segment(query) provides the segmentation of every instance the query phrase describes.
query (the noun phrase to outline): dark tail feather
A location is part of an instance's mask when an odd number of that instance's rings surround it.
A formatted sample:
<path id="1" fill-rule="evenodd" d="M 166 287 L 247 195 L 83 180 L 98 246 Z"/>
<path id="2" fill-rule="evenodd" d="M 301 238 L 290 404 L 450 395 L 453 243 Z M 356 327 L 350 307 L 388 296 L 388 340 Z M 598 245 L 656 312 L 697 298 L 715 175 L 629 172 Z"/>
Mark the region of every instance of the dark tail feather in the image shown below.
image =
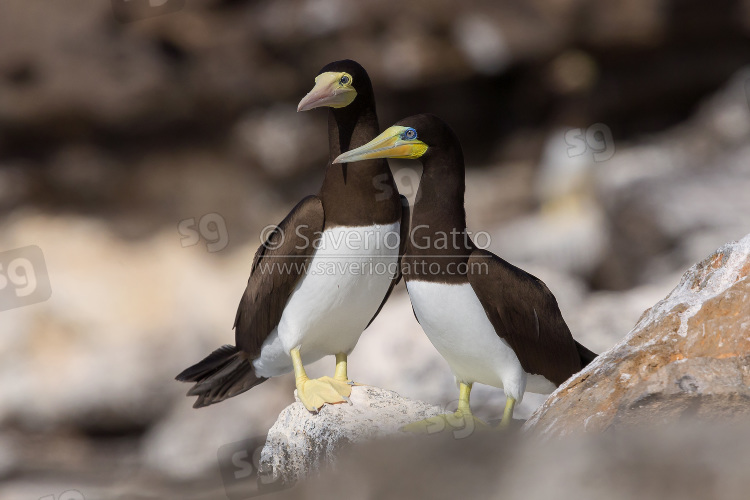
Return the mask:
<path id="1" fill-rule="evenodd" d="M 224 400 L 242 393 L 263 382 L 266 378 L 256 376 L 251 361 L 247 359 L 237 347 L 229 345 L 225 345 L 212 353 L 203 360 L 177 375 L 176 380 L 186 382 L 195 382 L 194 386 L 188 391 L 187 396 L 198 396 L 193 408 L 204 407 Z"/>
<path id="2" fill-rule="evenodd" d="M 581 362 L 582 368 L 586 366 L 594 360 L 598 355 L 591 351 L 587 348 L 576 341 L 575 342 L 576 346 Z"/>

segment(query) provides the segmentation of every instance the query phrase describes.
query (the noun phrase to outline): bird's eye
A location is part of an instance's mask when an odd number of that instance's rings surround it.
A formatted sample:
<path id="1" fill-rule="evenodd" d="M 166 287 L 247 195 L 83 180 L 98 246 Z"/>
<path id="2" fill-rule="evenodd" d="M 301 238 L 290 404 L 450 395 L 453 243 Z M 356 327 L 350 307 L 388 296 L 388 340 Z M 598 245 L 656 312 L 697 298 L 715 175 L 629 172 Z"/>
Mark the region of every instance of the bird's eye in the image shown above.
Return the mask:
<path id="1" fill-rule="evenodd" d="M 403 140 L 414 140 L 417 138 L 417 134 L 416 130 L 412 128 L 408 128 L 407 130 L 403 132 L 402 137 Z"/>
<path id="2" fill-rule="evenodd" d="M 345 85 L 349 84 L 351 80 L 349 76 L 345 75 L 344 75 L 340 78 L 339 82 L 341 85 Z"/>

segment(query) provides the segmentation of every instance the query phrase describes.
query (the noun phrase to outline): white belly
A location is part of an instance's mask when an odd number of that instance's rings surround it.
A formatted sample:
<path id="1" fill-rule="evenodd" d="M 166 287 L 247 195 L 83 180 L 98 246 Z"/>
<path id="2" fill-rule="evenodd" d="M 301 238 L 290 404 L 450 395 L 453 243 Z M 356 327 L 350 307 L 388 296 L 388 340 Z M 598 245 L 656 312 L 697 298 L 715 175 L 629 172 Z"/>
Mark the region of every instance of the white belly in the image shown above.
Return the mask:
<path id="1" fill-rule="evenodd" d="M 448 363 L 458 382 L 471 383 L 477 382 L 504 389 L 506 394 L 520 402 L 526 389 L 532 392 L 549 393 L 555 389 L 555 385 L 542 376 L 529 374 L 524 371 L 515 353 L 505 341 L 498 336 L 483 307 L 470 284 L 451 285 L 421 281 L 408 281 L 407 288 L 417 319 L 431 342 Z"/>
<path id="2" fill-rule="evenodd" d="M 338 227 L 325 230 L 305 276 L 299 281 L 285 308 L 278 326 L 263 344 L 260 357 L 253 362 L 257 375 L 267 377 L 279 375 L 293 370 L 289 350 L 299 347 L 305 365 L 327 355 L 351 352 L 363 331 L 381 304 L 398 266 L 399 222 L 393 224 L 362 227 Z"/>

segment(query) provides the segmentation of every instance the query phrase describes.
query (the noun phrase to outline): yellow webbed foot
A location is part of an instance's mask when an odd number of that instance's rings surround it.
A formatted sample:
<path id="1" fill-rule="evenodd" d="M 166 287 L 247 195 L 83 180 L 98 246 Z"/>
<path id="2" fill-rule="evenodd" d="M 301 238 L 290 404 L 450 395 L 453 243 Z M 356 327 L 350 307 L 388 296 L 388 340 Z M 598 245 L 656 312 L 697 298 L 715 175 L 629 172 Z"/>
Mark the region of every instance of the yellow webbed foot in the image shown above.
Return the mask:
<path id="1" fill-rule="evenodd" d="M 349 380 L 341 380 L 337 378 L 326 376 L 315 379 L 329 384 L 343 397 L 346 398 L 350 397 L 351 393 L 352 387 L 355 383 Z"/>
<path id="2" fill-rule="evenodd" d="M 440 415 L 411 423 L 401 428 L 402 431 L 420 434 L 432 434 L 444 432 L 453 432 L 455 438 L 460 438 L 467 437 L 476 431 L 489 430 L 490 426 L 470 413 L 463 412 L 459 410 L 454 413 Z"/>
<path id="3" fill-rule="evenodd" d="M 339 386 L 335 386 L 326 380 L 318 379 L 308 380 L 297 382 L 297 396 L 309 411 L 316 412 L 326 404 L 336 404 L 348 401 L 339 391 L 344 384 L 339 383 Z M 349 394 L 352 389 L 349 388 Z"/>

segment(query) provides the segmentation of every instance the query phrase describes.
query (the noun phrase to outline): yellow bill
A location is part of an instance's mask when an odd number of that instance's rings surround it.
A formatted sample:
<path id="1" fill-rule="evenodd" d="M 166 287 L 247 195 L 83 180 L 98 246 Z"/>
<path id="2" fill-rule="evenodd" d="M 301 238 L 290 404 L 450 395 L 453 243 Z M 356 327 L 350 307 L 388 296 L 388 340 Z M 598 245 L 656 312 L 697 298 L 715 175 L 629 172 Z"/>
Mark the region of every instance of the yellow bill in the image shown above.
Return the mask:
<path id="1" fill-rule="evenodd" d="M 333 163 L 347 163 L 361 161 L 371 159 L 388 158 L 415 159 L 421 157 L 428 149 L 428 145 L 417 139 L 417 134 L 415 129 L 409 127 L 397 126 L 392 126 L 368 143 L 358 148 L 354 149 L 342 154 L 335 159 Z"/>

